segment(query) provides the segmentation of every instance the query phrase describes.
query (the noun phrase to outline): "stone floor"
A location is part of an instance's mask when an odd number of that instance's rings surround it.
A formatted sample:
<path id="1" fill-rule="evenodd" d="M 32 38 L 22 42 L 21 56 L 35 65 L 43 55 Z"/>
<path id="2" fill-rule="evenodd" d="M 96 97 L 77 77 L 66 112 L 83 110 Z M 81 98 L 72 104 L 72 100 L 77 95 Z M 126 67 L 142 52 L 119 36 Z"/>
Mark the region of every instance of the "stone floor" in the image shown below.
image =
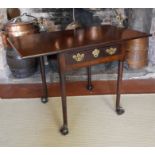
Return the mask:
<path id="1" fill-rule="evenodd" d="M 92 66 L 92 80 L 115 80 L 117 77 L 117 62 L 112 62 L 114 63 L 109 63 Z M 146 67 L 142 69 L 136 70 L 135 70 L 128 68 L 127 62 L 126 64 L 125 62 L 124 69 L 123 79 L 142 79 L 155 78 L 155 65 L 152 65 L 150 64 Z M 15 78 L 11 73 L 10 73 L 9 77 L 4 79 L 5 78 L 0 77 L 0 82 L 1 84 L 8 83 L 14 84 L 19 83 L 41 83 L 40 73 L 38 68 L 36 73 L 29 77 L 20 79 Z M 58 82 L 59 80 L 59 74 L 58 74 L 56 62 L 52 61 L 54 62 L 46 64 L 46 76 L 47 82 L 51 83 L 52 82 Z M 70 81 L 82 81 L 86 80 L 87 76 L 86 72 L 86 68 L 81 68 L 83 69 L 80 69 L 68 72 L 66 76 L 66 79 Z"/>

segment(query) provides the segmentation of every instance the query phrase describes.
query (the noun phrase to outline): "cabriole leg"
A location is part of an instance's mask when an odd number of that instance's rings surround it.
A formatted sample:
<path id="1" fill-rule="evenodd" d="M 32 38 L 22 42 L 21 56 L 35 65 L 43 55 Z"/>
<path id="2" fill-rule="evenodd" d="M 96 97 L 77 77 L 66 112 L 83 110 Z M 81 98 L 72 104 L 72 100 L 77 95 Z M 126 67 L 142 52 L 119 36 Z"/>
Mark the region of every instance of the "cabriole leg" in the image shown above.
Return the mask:
<path id="1" fill-rule="evenodd" d="M 86 85 L 87 90 L 91 91 L 93 88 L 93 86 L 91 80 L 91 66 L 87 67 L 87 87 Z"/>
<path id="2" fill-rule="evenodd" d="M 123 114 L 125 111 L 120 105 L 120 101 L 121 89 L 122 80 L 123 70 L 123 61 L 119 61 L 118 64 L 118 72 L 117 85 L 116 96 L 117 94 L 116 99 L 116 113 L 119 115 Z"/>
<path id="3" fill-rule="evenodd" d="M 42 57 L 39 58 L 40 70 L 42 82 L 43 94 L 43 96 L 41 98 L 42 103 L 47 103 L 48 101 L 48 92 L 46 80 L 45 68 L 44 63 L 44 58 Z"/>
<path id="4" fill-rule="evenodd" d="M 68 126 L 67 115 L 67 111 L 66 96 L 66 79 L 65 74 L 63 70 L 61 64 L 62 66 L 60 58 L 61 56 L 59 58 L 59 68 L 60 82 L 61 95 L 62 105 L 63 120 L 63 125 L 60 130 L 61 134 L 66 135 L 67 135 L 69 131 L 68 130 Z"/>

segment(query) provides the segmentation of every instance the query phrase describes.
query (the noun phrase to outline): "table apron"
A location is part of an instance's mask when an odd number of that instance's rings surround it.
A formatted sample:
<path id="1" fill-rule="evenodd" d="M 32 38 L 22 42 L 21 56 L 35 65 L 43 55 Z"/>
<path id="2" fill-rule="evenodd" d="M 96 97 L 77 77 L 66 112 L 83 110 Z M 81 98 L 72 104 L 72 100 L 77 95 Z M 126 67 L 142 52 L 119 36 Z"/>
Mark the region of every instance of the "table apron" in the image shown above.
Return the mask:
<path id="1" fill-rule="evenodd" d="M 76 64 L 68 65 L 66 65 L 66 69 L 67 71 L 79 68 L 86 67 L 99 64 L 110 62 L 122 60 L 124 60 L 124 59 L 123 55 L 114 55 L 116 56 L 112 56 L 109 61 L 109 58 L 99 58 L 95 60 L 88 61 Z"/>
<path id="2" fill-rule="evenodd" d="M 79 68 L 87 67 L 93 65 L 110 62 L 115 61 L 124 60 L 125 54 L 124 49 L 123 51 L 123 46 L 119 45 L 105 46 L 100 47 L 96 46 L 97 47 L 81 50 L 71 50 L 67 52 L 64 52 L 59 54 L 59 58 L 61 58 L 61 62 L 60 64 L 64 71 L 68 71 Z"/>

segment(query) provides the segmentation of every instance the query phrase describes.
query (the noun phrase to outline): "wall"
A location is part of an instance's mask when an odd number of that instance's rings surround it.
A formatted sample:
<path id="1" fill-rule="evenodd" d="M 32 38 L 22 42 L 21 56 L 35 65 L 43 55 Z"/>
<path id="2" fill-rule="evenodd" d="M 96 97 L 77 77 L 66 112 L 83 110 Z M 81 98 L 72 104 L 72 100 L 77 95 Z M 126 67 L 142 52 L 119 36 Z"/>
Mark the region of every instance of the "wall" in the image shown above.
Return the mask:
<path id="1" fill-rule="evenodd" d="M 106 8 L 106 9 L 102 8 L 98 9 L 90 9 L 84 8 L 86 9 L 78 8 L 80 9 L 75 9 L 75 20 L 79 22 L 82 26 L 101 25 L 106 24 L 110 24 L 120 26 L 128 26 L 134 29 L 143 31 L 148 32 L 155 33 L 155 9 L 110 9 Z M 73 21 L 73 9 L 69 8 L 20 8 L 21 14 L 25 13 L 25 12 L 34 16 L 38 18 L 42 17 L 48 19 L 50 19 L 53 30 L 60 30 L 65 29 L 67 25 Z M 6 53 L 3 47 L 2 42 L 0 37 L 0 71 L 4 70 L 3 71 L 6 78 L 9 73 L 8 68 L 6 61 L 5 55 Z M 155 37 L 151 37 L 149 41 L 149 58 L 148 56 L 149 61 L 152 65 L 155 64 Z M 2 27 L 2 24 L 7 22 L 6 13 L 6 9 L 0 9 L 0 27 Z M 120 24 L 120 20 L 118 20 L 118 15 L 120 15 L 121 19 L 126 19 L 127 16 L 129 20 L 123 20 L 126 21 L 122 23 L 125 25 Z"/>
<path id="2" fill-rule="evenodd" d="M 150 36 L 149 43 L 149 61 L 153 66 L 155 63 L 155 9 L 154 7 L 152 14 L 152 19 L 150 33 L 154 35 L 151 37 Z"/>
<path id="3" fill-rule="evenodd" d="M 83 9 L 77 8 L 79 9 L 75 9 L 75 19 L 83 26 L 99 25 L 108 24 L 117 25 L 118 23 L 117 19 L 116 18 L 116 12 L 111 9 L 103 9 L 105 8 L 99 9 Z M 54 8 L 32 9 L 25 9 L 21 8 L 21 13 L 22 13 L 26 12 L 36 17 L 44 17 L 48 18 L 54 22 L 55 24 L 61 26 L 61 29 L 65 29 L 66 26 L 73 21 L 73 9 L 71 8 L 66 8 L 68 9 L 63 8 L 59 9 L 60 8 Z M 118 9 L 116 10 L 121 14 L 123 18 L 125 18 L 125 14 L 124 9 Z"/>
<path id="4" fill-rule="evenodd" d="M 2 41 L 1 32 L 0 33 L 0 78 L 8 78 L 8 76 L 10 73 L 10 71 L 6 61 L 6 52 L 3 45 Z M 0 31 L 3 26 L 4 24 L 5 23 L 7 22 L 6 12 L 6 9 L 2 8 L 4 9 L 0 9 Z"/>

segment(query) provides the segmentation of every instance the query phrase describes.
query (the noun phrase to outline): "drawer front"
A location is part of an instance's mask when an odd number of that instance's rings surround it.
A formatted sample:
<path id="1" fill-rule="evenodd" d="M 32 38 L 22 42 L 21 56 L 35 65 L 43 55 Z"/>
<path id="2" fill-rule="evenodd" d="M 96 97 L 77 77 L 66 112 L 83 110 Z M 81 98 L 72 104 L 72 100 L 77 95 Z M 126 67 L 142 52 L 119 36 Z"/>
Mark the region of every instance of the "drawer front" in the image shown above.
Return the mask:
<path id="1" fill-rule="evenodd" d="M 109 57 L 119 54 L 120 54 L 119 46 L 111 46 L 109 47 L 89 49 L 84 51 L 74 51 L 65 53 L 65 56 L 66 64 L 73 64 L 89 61 L 93 61 L 93 60 L 102 58 Z"/>

